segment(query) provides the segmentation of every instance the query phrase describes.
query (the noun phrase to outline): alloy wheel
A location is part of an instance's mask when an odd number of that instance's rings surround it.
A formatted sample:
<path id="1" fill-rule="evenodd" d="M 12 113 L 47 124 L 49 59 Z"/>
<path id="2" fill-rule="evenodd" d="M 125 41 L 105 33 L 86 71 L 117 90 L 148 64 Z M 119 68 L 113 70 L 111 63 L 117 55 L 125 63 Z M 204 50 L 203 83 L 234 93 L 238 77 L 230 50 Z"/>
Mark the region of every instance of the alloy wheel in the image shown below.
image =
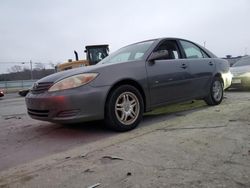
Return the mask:
<path id="1" fill-rule="evenodd" d="M 115 113 L 117 118 L 122 124 L 127 125 L 133 124 L 136 120 L 137 119 L 140 112 L 140 105 L 139 101 L 137 97 L 134 93 L 130 92 L 125 92 L 121 94 L 120 94 L 115 103 Z"/>
<path id="2" fill-rule="evenodd" d="M 220 81 L 216 80 L 213 84 L 212 90 L 213 92 L 213 96 L 214 100 L 219 101 L 221 100 L 222 95 L 223 91 L 222 86 Z"/>

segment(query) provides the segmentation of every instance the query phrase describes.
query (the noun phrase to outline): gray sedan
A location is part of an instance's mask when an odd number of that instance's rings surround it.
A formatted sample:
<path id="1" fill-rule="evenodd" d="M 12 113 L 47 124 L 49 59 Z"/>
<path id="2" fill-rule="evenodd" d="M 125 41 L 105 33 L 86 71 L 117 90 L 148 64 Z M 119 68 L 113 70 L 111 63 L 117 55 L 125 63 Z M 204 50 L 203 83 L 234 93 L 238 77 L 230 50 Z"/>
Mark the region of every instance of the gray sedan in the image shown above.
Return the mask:
<path id="1" fill-rule="evenodd" d="M 226 81 L 224 78 L 229 72 L 229 66 L 227 61 L 218 58 L 211 52 L 199 45 L 184 39 L 170 38 L 160 38 L 141 42 L 129 45 L 120 49 L 104 59 L 96 65 L 92 66 L 79 68 L 53 74 L 42 79 L 36 82 L 31 90 L 26 97 L 26 102 L 28 114 L 35 119 L 59 123 L 70 123 L 104 119 L 107 125 L 114 130 L 123 131 L 131 130 L 137 126 L 142 119 L 143 113 L 164 105 L 195 99 L 204 99 L 208 105 L 216 105 L 220 104 L 223 98 L 223 88 Z"/>

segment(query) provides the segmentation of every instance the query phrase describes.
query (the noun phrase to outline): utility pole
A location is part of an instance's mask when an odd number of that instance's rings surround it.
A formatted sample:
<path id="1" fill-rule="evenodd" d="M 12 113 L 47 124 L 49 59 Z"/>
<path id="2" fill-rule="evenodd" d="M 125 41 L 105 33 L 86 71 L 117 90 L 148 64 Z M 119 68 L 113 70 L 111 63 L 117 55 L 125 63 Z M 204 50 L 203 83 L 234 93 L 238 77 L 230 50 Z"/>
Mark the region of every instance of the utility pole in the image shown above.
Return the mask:
<path id="1" fill-rule="evenodd" d="M 33 80 L 33 71 L 32 64 L 32 60 L 30 60 L 30 64 L 31 76 L 31 80 Z"/>
<path id="2" fill-rule="evenodd" d="M 206 46 L 206 41 L 204 41 L 204 49 Z"/>

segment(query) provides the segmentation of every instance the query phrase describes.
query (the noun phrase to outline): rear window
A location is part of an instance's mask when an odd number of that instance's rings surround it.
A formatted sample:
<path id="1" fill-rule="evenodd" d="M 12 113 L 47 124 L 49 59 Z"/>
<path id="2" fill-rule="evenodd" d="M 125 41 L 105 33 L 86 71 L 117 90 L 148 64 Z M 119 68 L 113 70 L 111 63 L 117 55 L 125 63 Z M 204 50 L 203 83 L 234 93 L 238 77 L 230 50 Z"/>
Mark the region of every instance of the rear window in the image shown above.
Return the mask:
<path id="1" fill-rule="evenodd" d="M 197 46 L 194 44 L 190 42 L 181 40 L 180 42 L 183 48 L 187 59 L 202 58 L 209 58 L 207 54 Z"/>

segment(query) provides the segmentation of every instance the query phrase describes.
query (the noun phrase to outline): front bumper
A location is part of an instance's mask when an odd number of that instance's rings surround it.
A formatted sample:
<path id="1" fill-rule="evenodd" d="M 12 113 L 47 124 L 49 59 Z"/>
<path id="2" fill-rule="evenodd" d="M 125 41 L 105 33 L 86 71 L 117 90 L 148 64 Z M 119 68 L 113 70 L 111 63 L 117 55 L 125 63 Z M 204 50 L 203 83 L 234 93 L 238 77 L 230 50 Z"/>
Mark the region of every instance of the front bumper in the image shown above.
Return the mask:
<path id="1" fill-rule="evenodd" d="M 232 79 L 232 83 L 230 87 L 231 88 L 250 88 L 250 77 L 242 77 L 238 76 L 240 77 L 233 77 Z"/>
<path id="2" fill-rule="evenodd" d="M 97 87 L 86 86 L 72 89 L 48 93 L 50 92 L 46 92 L 39 94 L 34 94 L 29 92 L 25 99 L 28 113 L 31 118 L 46 121 L 60 123 L 73 123 L 93 120 L 104 119 L 104 109 L 106 97 L 109 90 L 109 86 Z"/>

